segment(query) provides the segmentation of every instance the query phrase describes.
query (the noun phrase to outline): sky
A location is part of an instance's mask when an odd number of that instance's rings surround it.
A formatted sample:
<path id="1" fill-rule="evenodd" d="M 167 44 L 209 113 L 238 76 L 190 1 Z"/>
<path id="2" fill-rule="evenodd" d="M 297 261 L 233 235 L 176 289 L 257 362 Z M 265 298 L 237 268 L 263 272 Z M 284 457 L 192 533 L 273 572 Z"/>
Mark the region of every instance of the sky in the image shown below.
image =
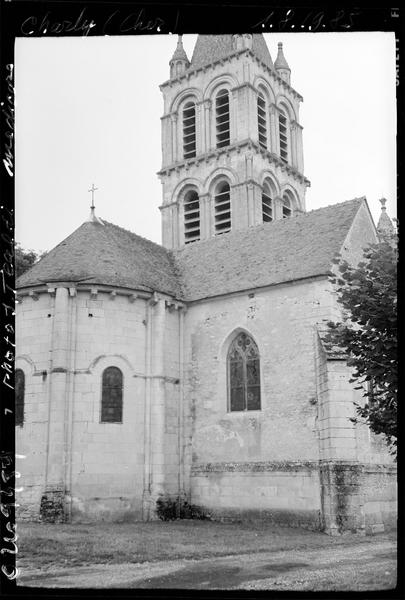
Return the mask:
<path id="1" fill-rule="evenodd" d="M 161 119 L 164 101 L 158 86 L 169 78 L 169 61 L 176 47 L 177 35 L 130 36 L 35 38 L 17 38 L 15 52 L 16 144 L 16 240 L 26 249 L 49 251 L 82 224 L 90 213 L 91 195 L 88 191 L 93 183 L 98 189 L 95 193 L 96 215 L 159 243 L 161 239 L 160 212 L 162 197 L 161 184 L 156 174 L 161 166 Z M 379 218 L 381 206 L 377 199 L 385 196 L 389 216 L 396 217 L 396 128 L 395 43 L 394 34 L 389 32 L 285 33 L 263 34 L 274 62 L 277 54 L 277 42 L 283 42 L 285 56 L 291 69 L 291 86 L 304 97 L 300 112 L 300 122 L 303 126 L 304 174 L 312 182 L 306 193 L 306 209 L 310 210 L 365 195 L 375 222 Z M 190 60 L 197 35 L 184 35 L 183 44 Z"/>

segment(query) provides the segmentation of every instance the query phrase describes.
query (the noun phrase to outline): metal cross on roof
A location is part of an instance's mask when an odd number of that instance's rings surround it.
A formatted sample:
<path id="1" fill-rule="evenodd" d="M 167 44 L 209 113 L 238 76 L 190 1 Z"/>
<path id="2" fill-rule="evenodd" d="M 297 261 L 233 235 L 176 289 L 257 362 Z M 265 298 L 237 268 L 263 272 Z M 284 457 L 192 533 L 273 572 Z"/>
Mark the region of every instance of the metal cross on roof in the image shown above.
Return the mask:
<path id="1" fill-rule="evenodd" d="M 95 187 L 94 188 L 94 183 L 93 183 L 91 188 L 87 191 L 89 192 L 92 192 L 92 202 L 91 209 L 93 209 L 95 208 L 94 203 L 94 192 L 99 189 Z"/>

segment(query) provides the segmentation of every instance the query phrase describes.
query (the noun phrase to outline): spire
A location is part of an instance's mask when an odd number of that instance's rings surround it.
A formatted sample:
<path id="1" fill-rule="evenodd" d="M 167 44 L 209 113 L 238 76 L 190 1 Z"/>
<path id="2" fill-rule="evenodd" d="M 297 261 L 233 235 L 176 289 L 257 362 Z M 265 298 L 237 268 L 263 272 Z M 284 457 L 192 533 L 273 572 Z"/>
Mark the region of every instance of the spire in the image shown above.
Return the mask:
<path id="1" fill-rule="evenodd" d="M 387 201 L 384 197 L 380 199 L 381 207 L 381 214 L 378 223 L 377 228 L 377 232 L 380 238 L 380 239 L 384 237 L 393 235 L 395 233 L 395 229 L 391 220 L 386 211 L 385 205 Z"/>
<path id="2" fill-rule="evenodd" d="M 290 83 L 290 75 L 291 71 L 283 53 L 283 46 L 282 42 L 278 42 L 278 54 L 274 66 L 280 76 L 288 83 Z"/>
<path id="3" fill-rule="evenodd" d="M 190 64 L 186 53 L 183 47 L 182 40 L 182 35 L 178 35 L 178 39 L 176 48 L 172 57 L 169 63 L 170 65 L 170 78 L 183 74 Z"/>

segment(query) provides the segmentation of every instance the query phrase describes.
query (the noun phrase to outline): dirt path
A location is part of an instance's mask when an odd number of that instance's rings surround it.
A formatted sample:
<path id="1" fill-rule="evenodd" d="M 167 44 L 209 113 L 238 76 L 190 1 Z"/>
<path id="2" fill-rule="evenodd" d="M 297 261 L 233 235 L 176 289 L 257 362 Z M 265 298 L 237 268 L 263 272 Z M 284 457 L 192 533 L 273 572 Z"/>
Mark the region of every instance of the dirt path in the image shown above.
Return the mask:
<path id="1" fill-rule="evenodd" d="M 396 552 L 395 543 L 388 541 L 373 542 L 353 544 L 330 548 L 251 553 L 197 560 L 185 559 L 139 563 L 99 564 L 64 568 L 50 567 L 42 569 L 31 569 L 22 563 L 19 584 L 24 586 L 58 588 L 148 588 L 209 589 L 270 589 L 293 590 L 363 590 L 389 589 L 396 586 Z"/>

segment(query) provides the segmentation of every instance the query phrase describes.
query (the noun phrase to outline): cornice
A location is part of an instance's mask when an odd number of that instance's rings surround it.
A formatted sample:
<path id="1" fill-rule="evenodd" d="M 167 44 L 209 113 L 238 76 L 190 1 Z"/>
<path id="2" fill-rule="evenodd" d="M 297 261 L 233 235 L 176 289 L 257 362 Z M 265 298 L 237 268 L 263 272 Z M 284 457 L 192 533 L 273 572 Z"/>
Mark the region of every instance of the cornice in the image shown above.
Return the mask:
<path id="1" fill-rule="evenodd" d="M 301 173 L 297 169 L 291 165 L 282 161 L 278 155 L 263 148 L 256 142 L 250 139 L 245 139 L 224 148 L 214 149 L 191 159 L 181 161 L 168 165 L 157 172 L 158 177 L 161 178 L 170 175 L 173 171 L 180 173 L 183 169 L 187 171 L 193 166 L 198 167 L 199 163 L 208 162 L 211 160 L 216 160 L 222 155 L 229 156 L 232 152 L 240 153 L 245 146 L 249 150 L 255 150 L 256 154 L 260 154 L 272 163 L 288 173 L 301 183 L 305 183 L 308 188 L 311 182 Z"/>
<path id="2" fill-rule="evenodd" d="M 205 72 L 208 70 L 212 69 L 218 65 L 222 65 L 234 58 L 238 58 L 243 55 L 248 56 L 250 55 L 273 80 L 277 82 L 299 101 L 303 101 L 303 97 L 289 84 L 277 74 L 277 72 L 269 67 L 262 61 L 256 55 L 251 49 L 243 49 L 234 52 L 225 57 L 203 66 L 187 70 L 184 74 L 172 79 L 167 80 L 159 86 L 162 92 L 165 87 L 170 87 L 189 79 L 200 71 Z"/>

